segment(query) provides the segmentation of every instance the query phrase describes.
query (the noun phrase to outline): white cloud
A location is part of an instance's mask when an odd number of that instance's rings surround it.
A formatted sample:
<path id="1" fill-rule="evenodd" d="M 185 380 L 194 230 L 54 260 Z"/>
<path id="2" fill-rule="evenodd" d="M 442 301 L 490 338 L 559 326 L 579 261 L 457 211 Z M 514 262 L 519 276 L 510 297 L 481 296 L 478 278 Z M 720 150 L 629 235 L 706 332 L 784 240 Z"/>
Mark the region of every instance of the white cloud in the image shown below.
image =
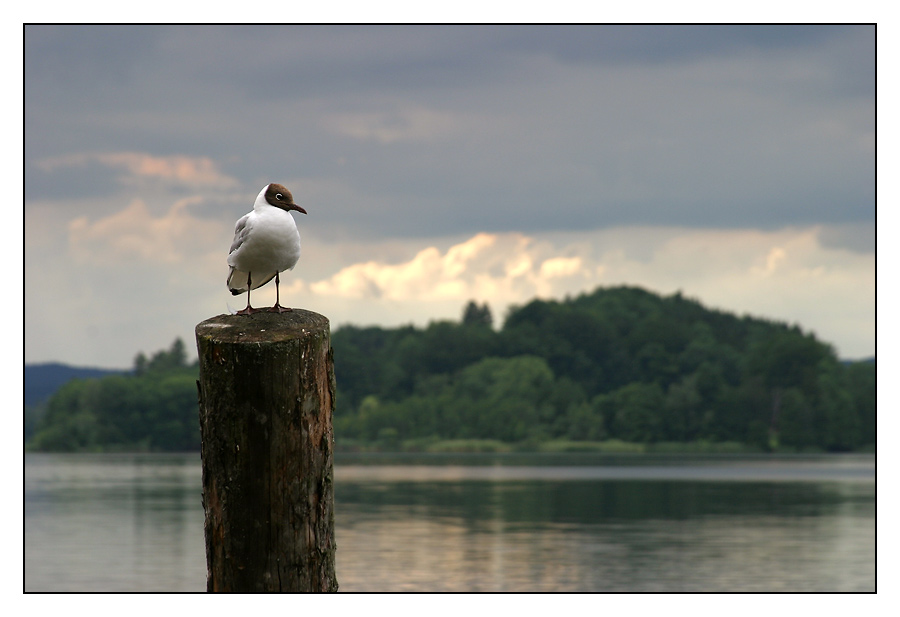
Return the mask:
<path id="1" fill-rule="evenodd" d="M 769 232 L 747 231 L 685 231 L 658 246 L 651 260 L 644 262 L 626 260 L 611 267 L 605 279 L 611 283 L 639 283 L 667 294 L 682 289 L 686 295 L 698 298 L 708 306 L 799 324 L 805 329 L 814 331 L 824 341 L 835 344 L 842 356 L 852 358 L 875 354 L 875 254 L 823 247 L 820 240 L 823 229 L 816 227 Z"/>
<path id="2" fill-rule="evenodd" d="M 441 251 L 436 245 L 422 248 L 412 258 L 392 264 L 375 259 L 348 265 L 330 277 L 305 285 L 298 281 L 281 290 L 305 294 L 312 303 L 339 323 L 423 324 L 434 318 L 458 318 L 462 305 L 470 299 L 488 302 L 499 318 L 512 304 L 523 304 L 535 297 L 556 298 L 591 291 L 601 285 L 638 285 L 665 294 L 680 291 L 714 308 L 800 324 L 805 329 L 815 331 L 822 340 L 835 344 L 843 357 L 860 357 L 874 353 L 875 329 L 875 277 L 874 254 L 824 247 L 820 241 L 822 227 L 769 231 L 627 228 L 578 233 L 535 235 L 481 233 Z"/>
<path id="3" fill-rule="evenodd" d="M 107 216 L 78 218 L 66 224 L 59 221 L 59 211 L 55 204 L 42 204 L 26 209 L 25 281 L 25 340 L 26 362 L 61 361 L 83 366 L 128 367 L 137 351 L 153 352 L 170 344 L 178 335 L 191 347 L 193 325 L 206 318 L 225 311 L 225 259 L 232 234 L 228 223 L 200 219 L 190 212 L 193 199 L 177 201 L 157 216 L 140 200 L 134 200 L 126 208 Z"/>
<path id="4" fill-rule="evenodd" d="M 578 257 L 566 258 L 560 257 L 546 260 L 541 266 L 540 271 L 541 277 L 549 279 L 570 276 L 582 270 L 582 260 Z"/>
<path id="5" fill-rule="evenodd" d="M 499 303 L 508 304 L 536 296 L 550 297 L 572 291 L 571 278 L 577 278 L 576 290 L 592 279 L 596 282 L 596 275 L 581 269 L 581 258 L 550 257 L 550 247 L 541 245 L 532 238 L 517 233 L 499 234 L 480 233 L 464 242 L 452 246 L 444 253 L 434 246 L 422 249 L 410 260 L 396 265 L 370 261 L 351 265 L 344 268 L 330 278 L 310 284 L 310 290 L 317 295 L 359 299 L 383 299 L 393 301 L 427 303 L 451 300 L 456 303 L 470 298 L 489 299 Z"/>
<path id="6" fill-rule="evenodd" d="M 224 224 L 200 219 L 191 215 L 187 209 L 190 204 L 198 202 L 200 198 L 190 198 L 177 201 L 162 217 L 154 217 L 142 200 L 135 200 L 126 208 L 111 215 L 92 222 L 86 217 L 79 217 L 69 222 L 69 240 L 71 256 L 81 263 L 106 264 L 113 262 L 140 260 L 171 265 L 181 263 L 188 257 L 221 247 L 225 231 Z"/>

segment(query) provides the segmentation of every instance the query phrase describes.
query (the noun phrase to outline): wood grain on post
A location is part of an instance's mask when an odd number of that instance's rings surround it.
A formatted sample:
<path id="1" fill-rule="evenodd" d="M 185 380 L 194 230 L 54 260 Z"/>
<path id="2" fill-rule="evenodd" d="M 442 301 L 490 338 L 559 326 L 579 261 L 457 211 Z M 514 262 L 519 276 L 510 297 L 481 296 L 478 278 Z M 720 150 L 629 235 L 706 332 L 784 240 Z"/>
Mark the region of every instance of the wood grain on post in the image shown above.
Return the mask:
<path id="1" fill-rule="evenodd" d="M 200 365 L 199 392 L 208 591 L 260 592 L 265 591 L 336 591 L 333 492 L 333 438 L 334 378 L 329 321 L 317 313 L 297 309 L 283 314 L 261 312 L 250 316 L 222 315 L 197 324 L 196 333 Z"/>

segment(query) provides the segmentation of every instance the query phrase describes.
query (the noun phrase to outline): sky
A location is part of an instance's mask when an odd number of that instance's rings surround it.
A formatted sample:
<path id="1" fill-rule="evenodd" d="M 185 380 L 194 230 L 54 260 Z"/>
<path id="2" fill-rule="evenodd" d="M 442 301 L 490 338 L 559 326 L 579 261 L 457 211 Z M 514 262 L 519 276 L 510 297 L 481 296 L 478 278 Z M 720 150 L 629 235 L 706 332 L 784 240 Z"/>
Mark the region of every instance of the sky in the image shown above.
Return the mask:
<path id="1" fill-rule="evenodd" d="M 81 366 L 129 368 L 137 352 L 153 353 L 180 337 L 192 348 L 194 325 L 210 317 L 243 308 L 247 296 L 231 297 L 224 283 L 235 221 L 251 209 L 255 196 L 270 181 L 286 185 L 309 215 L 293 213 L 304 244 L 299 264 L 281 277 L 281 303 L 327 315 L 335 329 L 344 324 L 392 326 L 458 318 L 468 300 L 488 303 L 499 326 L 510 307 L 538 298 L 561 299 L 604 286 L 635 285 L 666 295 L 679 292 L 710 307 L 799 325 L 834 347 L 842 359 L 875 355 L 875 233 L 876 227 L 875 28 L 859 26 L 26 26 L 24 27 L 24 169 L 25 363 L 59 361 Z M 252 293 L 255 307 L 274 304 L 273 284 Z"/>

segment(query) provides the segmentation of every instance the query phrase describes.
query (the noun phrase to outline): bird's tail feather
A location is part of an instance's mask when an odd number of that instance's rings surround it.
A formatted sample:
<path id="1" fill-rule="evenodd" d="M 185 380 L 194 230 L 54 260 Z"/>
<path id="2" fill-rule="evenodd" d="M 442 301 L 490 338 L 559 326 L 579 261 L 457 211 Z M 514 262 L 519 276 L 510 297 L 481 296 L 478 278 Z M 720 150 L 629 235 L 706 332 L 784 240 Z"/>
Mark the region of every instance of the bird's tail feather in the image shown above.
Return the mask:
<path id="1" fill-rule="evenodd" d="M 248 291 L 247 278 L 248 280 L 248 273 L 235 269 L 232 265 L 226 282 L 229 290 L 233 295 L 238 295 Z M 258 275 L 254 273 L 252 279 L 252 289 L 256 289 L 263 286 L 276 277 L 276 272 L 269 273 L 265 272 Z"/>

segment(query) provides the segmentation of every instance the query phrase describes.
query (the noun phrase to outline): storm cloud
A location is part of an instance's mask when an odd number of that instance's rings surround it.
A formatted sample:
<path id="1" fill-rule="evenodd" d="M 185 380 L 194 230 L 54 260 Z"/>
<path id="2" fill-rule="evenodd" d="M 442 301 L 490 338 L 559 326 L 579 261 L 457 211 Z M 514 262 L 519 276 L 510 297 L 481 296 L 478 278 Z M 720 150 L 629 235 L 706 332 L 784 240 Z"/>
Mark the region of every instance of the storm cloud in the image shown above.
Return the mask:
<path id="1" fill-rule="evenodd" d="M 257 191 L 269 181 L 285 183 L 310 214 L 299 221 L 305 249 L 294 275 L 299 302 L 331 297 L 342 321 L 365 322 L 373 303 L 402 294 L 402 272 L 428 264 L 449 295 L 438 311 L 426 296 L 403 290 L 404 318 L 416 322 L 448 314 L 480 288 L 448 274 L 445 262 L 452 247 L 489 237 L 515 255 L 515 237 L 546 247 L 552 234 L 597 246 L 589 257 L 562 243 L 543 258 L 548 276 L 527 289 L 536 293 L 568 293 L 611 282 L 601 243 L 611 243 L 610 230 L 628 230 L 630 250 L 657 254 L 655 229 L 680 237 L 777 237 L 791 229 L 806 258 L 846 255 L 846 267 L 874 283 L 875 172 L 875 26 L 27 26 L 25 27 L 26 308 L 81 294 L 69 281 L 80 281 L 124 314 L 150 313 L 150 324 L 132 328 L 127 353 L 158 348 L 226 303 L 221 269 L 234 221 L 248 210 Z M 131 263 L 98 275 L 97 261 L 84 253 L 96 242 L 98 256 L 121 246 L 88 234 L 113 229 L 131 229 Z M 872 319 L 851 332 L 819 332 L 851 355 L 874 353 L 874 291 L 867 307 Z M 73 352 L 58 358 L 42 343 L 40 310 L 26 321 L 26 359 L 78 361 Z M 634 284 L 710 293 L 697 279 L 632 270 Z M 361 285 L 368 265 L 381 299 L 337 293 L 342 285 Z M 138 269 L 148 284 L 132 295 L 99 290 L 126 286 Z M 151 295 L 166 297 L 172 316 L 154 322 Z M 55 287 L 34 286 L 52 265 L 64 269 Z M 96 349 L 89 360 L 103 365 L 121 364 L 124 358 Z M 773 318 L 806 319 L 786 302 L 773 309 Z M 174 256 L 188 264 L 191 281 L 173 276 Z M 712 244 L 716 260 L 728 260 L 728 243 Z M 702 279 L 705 266 L 700 260 L 692 272 Z M 817 280 L 803 279 L 813 295 Z"/>

